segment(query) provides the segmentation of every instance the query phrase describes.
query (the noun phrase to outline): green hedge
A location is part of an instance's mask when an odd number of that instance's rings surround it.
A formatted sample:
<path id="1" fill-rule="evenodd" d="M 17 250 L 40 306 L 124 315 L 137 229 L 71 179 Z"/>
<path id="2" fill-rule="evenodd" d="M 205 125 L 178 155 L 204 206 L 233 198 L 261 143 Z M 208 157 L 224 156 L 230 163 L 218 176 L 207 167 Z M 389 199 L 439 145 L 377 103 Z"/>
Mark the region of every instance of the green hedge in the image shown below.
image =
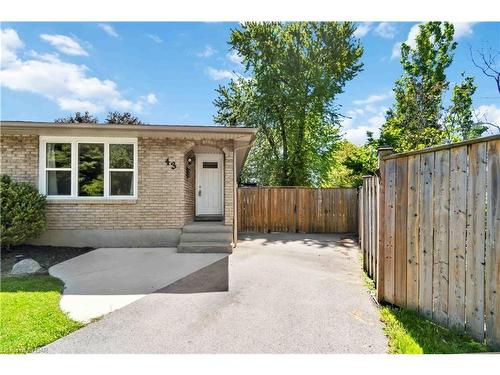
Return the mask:
<path id="1" fill-rule="evenodd" d="M 31 184 L 23 182 L 15 182 L 8 176 L 2 175 L 0 181 L 0 239 L 2 247 L 8 247 L 14 245 L 20 244 L 31 238 L 35 238 L 41 234 L 46 227 L 45 211 L 46 203 L 46 199 L 44 195 L 40 194 L 36 188 Z"/>

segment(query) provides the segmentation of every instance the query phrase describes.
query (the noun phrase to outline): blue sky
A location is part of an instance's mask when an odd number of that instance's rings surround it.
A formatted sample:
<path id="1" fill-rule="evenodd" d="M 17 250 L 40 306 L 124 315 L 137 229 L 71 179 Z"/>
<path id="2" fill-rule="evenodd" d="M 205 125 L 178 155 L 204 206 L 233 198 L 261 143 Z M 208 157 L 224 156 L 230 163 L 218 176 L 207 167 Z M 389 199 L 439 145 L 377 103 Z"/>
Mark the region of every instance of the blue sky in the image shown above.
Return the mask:
<path id="1" fill-rule="evenodd" d="M 178 22 L 156 23 L 2 23 L 2 57 L 0 74 L 1 92 L 1 120 L 20 120 L 49 121 L 77 110 L 89 110 L 103 120 L 109 110 L 131 111 L 149 124 L 211 124 L 215 110 L 212 101 L 216 98 L 215 87 L 227 83 L 234 72 L 243 72 L 237 56 L 231 53 L 228 43 L 231 28 L 239 28 L 239 23 L 186 23 Z M 376 131 L 383 122 L 383 114 L 393 101 L 391 90 L 401 71 L 398 54 L 398 44 L 404 41 L 412 42 L 416 29 L 416 23 L 372 23 L 359 23 L 357 34 L 366 50 L 363 57 L 364 71 L 346 85 L 345 92 L 338 96 L 337 102 L 342 105 L 342 113 L 350 117 L 343 122 L 343 130 L 347 138 L 357 143 L 363 143 L 367 129 Z M 461 73 L 475 76 L 478 88 L 473 101 L 479 115 L 500 124 L 500 98 L 493 80 L 484 76 L 472 63 L 469 56 L 469 47 L 475 49 L 490 46 L 500 50 L 500 23 L 456 23 L 456 39 L 459 44 L 453 64 L 449 69 L 448 76 L 452 84 L 461 80 Z"/>

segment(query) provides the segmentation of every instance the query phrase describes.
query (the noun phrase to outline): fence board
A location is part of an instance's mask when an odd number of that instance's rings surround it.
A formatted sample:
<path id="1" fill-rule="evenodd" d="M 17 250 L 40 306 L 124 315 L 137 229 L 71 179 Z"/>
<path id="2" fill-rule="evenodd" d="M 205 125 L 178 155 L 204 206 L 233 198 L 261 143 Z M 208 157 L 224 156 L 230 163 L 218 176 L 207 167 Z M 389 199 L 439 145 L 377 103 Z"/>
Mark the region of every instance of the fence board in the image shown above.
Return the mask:
<path id="1" fill-rule="evenodd" d="M 376 286 L 379 279 L 378 272 L 379 272 L 380 246 L 379 247 L 380 241 L 380 230 L 379 228 L 380 224 L 379 220 L 380 214 L 379 198 L 380 194 L 380 176 L 375 176 L 376 188 L 374 197 L 375 215 L 375 225 L 373 229 L 376 234 L 375 248 L 374 271 L 373 278 Z"/>
<path id="2" fill-rule="evenodd" d="M 377 231 L 376 226 L 377 217 L 376 200 L 376 185 L 378 182 L 376 177 L 372 177 L 371 182 L 371 191 L 370 198 L 371 206 L 370 206 L 372 229 L 370 233 L 371 237 L 370 262 L 371 262 L 370 271 L 371 276 L 375 275 L 375 271 L 376 265 L 375 261 L 376 257 L 376 247 L 377 249 L 376 235 Z"/>
<path id="3" fill-rule="evenodd" d="M 384 219 L 386 230 L 384 240 L 385 244 L 384 249 L 384 273 L 385 277 L 384 294 L 384 299 L 390 303 L 394 303 L 394 263 L 395 253 L 394 255 L 395 239 L 395 188 L 396 160 L 388 160 L 385 165 L 385 185 L 386 187 L 384 203 Z"/>
<path id="4" fill-rule="evenodd" d="M 364 244 L 364 221 L 363 216 L 365 211 L 364 204 L 364 183 L 358 190 L 359 201 L 358 210 L 358 218 L 359 222 L 358 226 L 359 230 L 359 243 L 363 256 L 363 269 L 366 269 L 366 254 Z"/>
<path id="5" fill-rule="evenodd" d="M 407 290 L 407 307 L 414 311 L 418 311 L 418 307 L 419 263 L 419 203 L 418 196 L 419 192 L 420 170 L 420 155 L 408 156 L 408 179 L 407 200 L 408 204 L 407 217 L 407 278 L 406 282 Z"/>
<path id="6" fill-rule="evenodd" d="M 419 279 L 420 283 L 419 292 L 419 312 L 428 318 L 432 318 L 432 294 L 433 238 L 433 211 L 434 207 L 433 202 L 433 182 L 432 175 L 434 167 L 434 153 L 421 154 L 421 180 L 419 198 L 421 205 L 419 225 L 421 229 L 420 233 L 419 250 Z"/>
<path id="7" fill-rule="evenodd" d="M 433 319 L 437 322 L 443 325 L 447 325 L 448 319 L 448 291 L 449 239 L 449 185 L 450 171 L 449 150 L 440 150 L 435 153 L 435 163 L 433 179 L 434 195 L 434 224 L 433 228 L 434 232 L 433 255 Z"/>
<path id="8" fill-rule="evenodd" d="M 363 256 L 363 267 L 366 272 L 376 283 L 377 275 L 378 239 L 378 231 L 377 227 L 378 221 L 378 190 L 379 178 L 376 176 L 364 176 L 363 187 L 359 190 L 361 191 L 360 200 L 360 225 L 360 240 L 362 244 Z"/>
<path id="9" fill-rule="evenodd" d="M 467 173 L 467 146 L 450 149 L 450 226 L 449 249 L 449 263 L 448 318 L 449 326 L 464 333 L 465 325 L 465 255 L 466 233 L 466 209 Z"/>
<path id="10" fill-rule="evenodd" d="M 486 143 L 474 144 L 469 146 L 469 169 L 467 189 L 467 214 L 466 273 L 466 296 L 467 300 L 466 309 L 466 331 L 473 337 L 481 341 L 484 336 L 484 265 L 485 227 L 486 171 Z"/>
<path id="11" fill-rule="evenodd" d="M 395 257 L 394 262 L 394 284 L 394 301 L 398 306 L 406 307 L 406 301 L 407 247 L 407 216 L 408 192 L 407 157 L 396 159 L 395 192 L 395 221 L 397 224 L 395 228 L 394 253 Z"/>
<path id="12" fill-rule="evenodd" d="M 485 334 L 487 343 L 494 347 L 500 348 L 500 246 L 500 144 L 500 140 L 488 142 L 488 168 L 487 191 L 487 228 L 486 251 L 486 278 L 485 282 L 486 290 L 485 312 L 486 318 L 486 327 Z"/>
<path id="13" fill-rule="evenodd" d="M 376 290 L 377 301 L 383 301 L 385 293 L 385 277 L 384 273 L 385 269 L 385 237 L 386 233 L 385 210 L 385 197 L 386 193 L 385 176 L 385 162 L 380 158 L 379 166 L 380 174 L 378 196 L 377 202 L 378 212 L 377 220 L 379 224 L 378 229 L 378 258 L 377 267 Z"/>
<path id="14" fill-rule="evenodd" d="M 371 229 L 367 233 L 367 241 L 368 245 L 367 258 L 367 269 L 368 275 L 372 276 L 373 274 L 372 268 L 373 262 L 372 260 L 373 256 L 373 224 L 374 226 L 373 217 L 373 203 L 372 198 L 373 178 L 369 178 L 367 182 L 368 211 L 367 213 L 368 227 Z"/>

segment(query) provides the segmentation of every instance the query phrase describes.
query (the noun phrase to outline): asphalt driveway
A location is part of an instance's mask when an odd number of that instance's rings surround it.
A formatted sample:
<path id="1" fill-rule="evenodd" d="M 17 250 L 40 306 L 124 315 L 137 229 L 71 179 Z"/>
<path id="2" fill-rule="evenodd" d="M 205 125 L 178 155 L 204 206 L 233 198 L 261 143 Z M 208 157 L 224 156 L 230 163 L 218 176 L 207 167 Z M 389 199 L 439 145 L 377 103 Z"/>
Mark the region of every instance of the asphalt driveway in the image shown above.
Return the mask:
<path id="1" fill-rule="evenodd" d="M 44 353 L 386 353 L 387 344 L 376 306 L 363 284 L 358 249 L 352 240 L 338 235 L 271 234 L 267 235 L 240 235 L 241 241 L 233 254 L 180 281 L 147 296 L 39 350 Z M 227 291 L 227 275 L 230 279 Z"/>

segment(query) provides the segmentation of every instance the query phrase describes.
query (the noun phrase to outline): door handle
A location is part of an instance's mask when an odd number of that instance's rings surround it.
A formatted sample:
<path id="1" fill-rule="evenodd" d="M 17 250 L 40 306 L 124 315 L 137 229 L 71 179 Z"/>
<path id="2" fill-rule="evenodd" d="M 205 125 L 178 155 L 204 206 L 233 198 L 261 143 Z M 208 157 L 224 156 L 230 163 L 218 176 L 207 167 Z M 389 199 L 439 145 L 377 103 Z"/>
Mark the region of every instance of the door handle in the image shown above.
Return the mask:
<path id="1" fill-rule="evenodd" d="M 199 189 L 198 192 L 198 196 L 201 196 L 202 194 L 201 189 Z"/>

